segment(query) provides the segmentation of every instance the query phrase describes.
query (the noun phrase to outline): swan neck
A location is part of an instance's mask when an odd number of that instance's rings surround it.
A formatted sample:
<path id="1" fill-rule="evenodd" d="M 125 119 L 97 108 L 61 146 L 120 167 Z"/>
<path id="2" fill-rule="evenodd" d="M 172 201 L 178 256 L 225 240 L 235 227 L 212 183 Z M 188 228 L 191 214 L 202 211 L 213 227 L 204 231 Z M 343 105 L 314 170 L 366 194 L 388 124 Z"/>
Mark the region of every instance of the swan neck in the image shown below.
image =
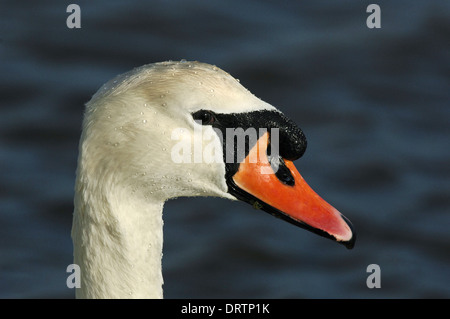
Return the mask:
<path id="1" fill-rule="evenodd" d="M 162 258 L 163 232 L 163 224 L 162 215 L 163 203 L 140 197 L 124 190 L 110 189 L 97 185 L 95 191 L 90 191 L 90 183 L 81 183 L 82 178 L 78 178 L 75 200 L 75 207 L 72 232 L 74 247 L 74 263 L 80 267 L 81 277 L 81 287 L 76 289 L 76 298 L 163 298 L 162 286 L 163 282 L 161 262 Z"/>

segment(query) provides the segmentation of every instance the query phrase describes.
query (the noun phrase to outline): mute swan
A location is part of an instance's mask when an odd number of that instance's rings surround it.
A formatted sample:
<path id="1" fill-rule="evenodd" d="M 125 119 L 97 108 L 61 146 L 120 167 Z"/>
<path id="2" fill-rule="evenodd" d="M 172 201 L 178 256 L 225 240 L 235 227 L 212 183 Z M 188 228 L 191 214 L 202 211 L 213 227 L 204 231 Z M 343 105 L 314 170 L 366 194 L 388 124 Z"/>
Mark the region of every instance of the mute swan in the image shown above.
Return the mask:
<path id="1" fill-rule="evenodd" d="M 292 163 L 305 152 L 306 141 L 302 131 L 290 120 L 274 107 L 254 96 L 229 74 L 214 66 L 198 62 L 164 62 L 146 65 L 119 76 L 104 85 L 86 105 L 80 144 L 75 190 L 72 235 L 74 246 L 74 261 L 81 269 L 81 288 L 76 289 L 77 298 L 163 298 L 161 265 L 163 238 L 163 224 L 162 213 L 164 202 L 171 198 L 186 196 L 213 196 L 245 201 L 291 223 L 337 241 L 351 248 L 355 240 L 350 222 L 309 188 Z M 227 139 L 232 128 L 247 130 L 254 127 L 260 133 L 255 141 L 247 137 L 244 148 L 238 146 L 228 147 L 236 138 Z M 213 160 L 208 160 L 196 149 L 195 143 L 213 155 Z M 278 143 L 278 153 L 267 150 Z M 247 160 L 256 154 L 257 162 Z M 237 159 L 241 150 L 245 156 Z"/>

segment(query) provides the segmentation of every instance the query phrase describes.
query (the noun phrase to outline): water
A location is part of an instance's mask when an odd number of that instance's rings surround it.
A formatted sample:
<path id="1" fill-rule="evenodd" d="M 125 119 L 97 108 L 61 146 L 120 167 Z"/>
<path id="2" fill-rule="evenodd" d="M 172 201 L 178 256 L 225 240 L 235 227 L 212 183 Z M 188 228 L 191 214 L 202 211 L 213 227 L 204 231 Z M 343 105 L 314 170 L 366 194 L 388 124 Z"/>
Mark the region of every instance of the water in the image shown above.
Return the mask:
<path id="1" fill-rule="evenodd" d="M 450 147 L 450 2 L 443 1 L 377 1 L 382 11 L 382 28 L 374 31 L 366 27 L 366 7 L 371 2 L 357 1 L 290 1 L 281 3 L 273 1 L 179 1 L 170 2 L 114 1 L 78 1 L 82 11 L 81 29 L 67 29 L 66 24 L 68 1 L 41 1 L 25 6 L 16 1 L 2 1 L 0 8 L 0 163 L 0 298 L 73 298 L 73 291 L 66 287 L 66 267 L 73 262 L 70 236 L 73 190 L 83 105 L 107 80 L 136 66 L 163 60 L 200 60 L 223 68 L 259 97 L 281 109 L 303 129 L 308 139 L 308 150 L 296 164 L 303 176 L 316 191 L 351 219 L 358 233 L 356 247 L 350 250 L 253 209 L 248 204 L 208 198 L 172 200 L 165 205 L 164 288 L 166 297 L 216 298 L 450 298 Z M 381 269 L 381 289 L 370 289 L 366 287 L 367 267 L 377 263 Z"/>

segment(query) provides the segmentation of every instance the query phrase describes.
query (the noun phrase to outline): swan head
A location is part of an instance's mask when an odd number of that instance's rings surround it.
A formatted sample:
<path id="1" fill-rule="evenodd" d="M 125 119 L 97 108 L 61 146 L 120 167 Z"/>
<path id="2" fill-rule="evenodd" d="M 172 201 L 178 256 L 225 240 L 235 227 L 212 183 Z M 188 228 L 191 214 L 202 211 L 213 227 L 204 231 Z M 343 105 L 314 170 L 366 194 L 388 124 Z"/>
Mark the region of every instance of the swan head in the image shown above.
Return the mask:
<path id="1" fill-rule="evenodd" d="M 96 187 L 120 187 L 123 194 L 138 197 L 142 200 L 165 201 L 172 198 L 190 196 L 214 196 L 243 201 L 294 224 L 344 244 L 349 248 L 353 247 L 355 239 L 350 222 L 334 208 L 318 196 L 305 182 L 292 162 L 302 156 L 306 148 L 306 139 L 301 129 L 276 108 L 254 96 L 234 78 L 223 70 L 209 64 L 182 61 L 156 63 L 143 66 L 121 75 L 106 83 L 87 104 L 80 147 L 79 169 L 95 174 Z"/>

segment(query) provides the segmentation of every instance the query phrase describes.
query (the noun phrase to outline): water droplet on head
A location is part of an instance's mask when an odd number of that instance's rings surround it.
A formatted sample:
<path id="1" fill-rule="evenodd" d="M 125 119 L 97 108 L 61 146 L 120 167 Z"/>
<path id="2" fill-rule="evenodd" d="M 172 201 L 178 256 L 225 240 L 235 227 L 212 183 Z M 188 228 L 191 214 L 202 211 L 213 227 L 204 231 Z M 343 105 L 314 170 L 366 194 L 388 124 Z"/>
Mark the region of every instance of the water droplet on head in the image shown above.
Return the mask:
<path id="1" fill-rule="evenodd" d="M 144 120 L 141 121 L 145 124 L 146 122 L 147 124 L 147 120 L 144 119 Z"/>
<path id="2" fill-rule="evenodd" d="M 144 115 L 144 112 L 142 111 L 139 113 L 142 115 Z"/>

